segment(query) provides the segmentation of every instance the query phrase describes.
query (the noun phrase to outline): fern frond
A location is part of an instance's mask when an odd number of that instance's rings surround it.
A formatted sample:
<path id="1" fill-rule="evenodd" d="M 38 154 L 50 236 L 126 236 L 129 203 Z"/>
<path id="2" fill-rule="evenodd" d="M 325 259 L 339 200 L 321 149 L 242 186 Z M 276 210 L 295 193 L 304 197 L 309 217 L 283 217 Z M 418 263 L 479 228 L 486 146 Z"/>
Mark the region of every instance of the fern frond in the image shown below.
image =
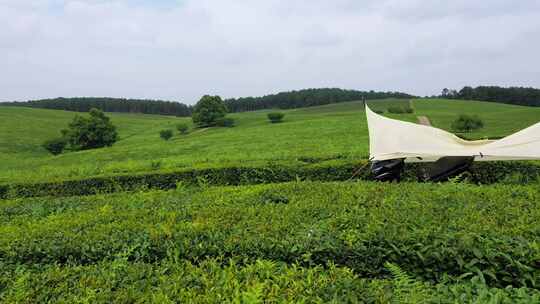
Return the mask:
<path id="1" fill-rule="evenodd" d="M 397 304 L 410 304 L 425 303 L 429 297 L 429 291 L 424 284 L 416 281 L 412 278 L 404 271 L 397 265 L 388 262 L 384 265 L 391 274 L 392 274 L 393 278 L 393 286 L 394 284 L 393 292 L 392 303 Z"/>

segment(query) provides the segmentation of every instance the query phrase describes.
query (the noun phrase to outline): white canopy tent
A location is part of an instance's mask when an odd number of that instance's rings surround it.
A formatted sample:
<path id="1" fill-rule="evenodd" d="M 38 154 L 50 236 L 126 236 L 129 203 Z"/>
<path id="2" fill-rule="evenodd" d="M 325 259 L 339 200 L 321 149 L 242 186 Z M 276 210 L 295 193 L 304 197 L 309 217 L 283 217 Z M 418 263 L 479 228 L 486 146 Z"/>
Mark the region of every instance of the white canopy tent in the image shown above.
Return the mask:
<path id="1" fill-rule="evenodd" d="M 376 114 L 366 104 L 366 114 L 368 123 L 370 143 L 370 157 L 372 161 L 378 161 L 394 159 L 405 159 L 405 162 L 420 162 L 435 161 L 443 157 L 450 156 L 473 157 L 475 161 L 522 160 L 535 160 L 540 159 L 540 123 L 501 139 L 493 141 L 488 140 L 472 141 L 464 140 L 446 131 L 433 127 L 392 119 Z"/>

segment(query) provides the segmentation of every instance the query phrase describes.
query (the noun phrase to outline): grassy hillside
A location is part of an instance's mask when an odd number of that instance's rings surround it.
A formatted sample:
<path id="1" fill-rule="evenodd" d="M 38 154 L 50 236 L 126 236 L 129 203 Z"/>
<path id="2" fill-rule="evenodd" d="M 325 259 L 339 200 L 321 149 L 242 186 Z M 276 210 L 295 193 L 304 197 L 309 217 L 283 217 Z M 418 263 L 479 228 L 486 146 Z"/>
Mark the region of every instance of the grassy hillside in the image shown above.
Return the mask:
<path id="1" fill-rule="evenodd" d="M 78 113 L 65 111 L 27 108 L 23 107 L 0 107 L 0 153 L 5 154 L 15 153 L 19 156 L 32 158 L 49 156 L 49 153 L 40 146 L 47 139 L 59 137 L 61 129 L 65 128 L 75 115 L 86 115 L 83 113 Z M 109 113 L 110 116 L 119 130 L 121 139 L 125 140 L 133 136 L 137 136 L 149 129 L 154 129 L 176 121 L 174 117 L 154 115 L 131 114 Z"/>
<path id="2" fill-rule="evenodd" d="M 175 135 L 172 140 L 167 142 L 160 139 L 157 132 L 164 128 L 173 128 L 176 122 L 190 122 L 189 118 L 180 118 L 146 115 L 110 114 L 113 122 L 119 127 L 120 139 L 113 147 L 88 151 L 68 153 L 57 156 L 50 156 L 40 145 L 45 139 L 56 137 L 75 114 L 70 112 L 8 107 L 0 107 L 0 183 L 15 181 L 50 180 L 56 178 L 63 178 L 190 167 L 203 165 L 216 166 L 232 162 L 243 162 L 291 161 L 301 158 L 344 158 L 359 159 L 368 157 L 368 138 L 367 127 L 361 102 L 348 102 L 317 107 L 283 111 L 286 115 L 283 124 L 270 124 L 266 118 L 267 111 L 230 114 L 238 121 L 235 128 L 216 128 L 197 130 L 186 136 Z M 487 123 L 485 128 L 469 135 L 476 138 L 506 135 L 540 120 L 540 109 L 500 104 L 446 100 L 417 100 L 413 102 L 417 113 L 389 116 L 415 122 L 417 115 L 427 115 L 435 126 L 448 129 L 457 115 L 465 112 L 479 115 Z M 409 101 L 383 100 L 370 102 L 371 108 L 383 110 L 394 104 Z"/>
<path id="3" fill-rule="evenodd" d="M 253 174 L 252 178 L 280 176 L 279 166 L 271 166 L 275 162 L 289 164 L 313 162 L 313 174 L 350 176 L 352 166 L 338 167 L 341 162 L 351 164 L 368 156 L 368 132 L 361 101 L 286 111 L 284 123 L 270 124 L 266 118 L 267 111 L 233 114 L 237 127 L 201 129 L 165 142 L 159 138 L 159 131 L 190 119 L 145 115 L 109 114 L 121 138 L 113 147 L 51 156 L 40 146 L 43 141 L 57 136 L 76 113 L 61 111 L 0 107 L 0 183 L 43 181 L 124 173 L 126 186 L 113 189 L 131 191 L 84 196 L 54 197 L 58 192 L 46 192 L 52 196 L 30 198 L 8 195 L 0 203 L 0 303 L 79 302 L 83 303 L 140 302 L 240 303 L 283 302 L 334 303 L 540 303 L 540 193 L 535 175 L 522 186 L 521 178 L 487 186 L 455 182 L 443 184 L 352 182 L 309 182 L 292 173 L 287 183 L 213 188 L 205 176 L 191 175 L 193 183 L 170 179 L 159 180 L 159 174 L 152 174 L 160 187 L 168 183 L 170 191 L 153 190 L 136 183 L 132 173 L 184 169 L 210 167 L 209 172 L 219 179 L 217 168 L 227 164 L 256 165 L 262 175 Z M 460 113 L 477 114 L 486 122 L 485 128 L 468 136 L 475 137 L 504 136 L 540 120 L 540 109 L 499 104 L 442 100 L 417 100 L 413 103 L 416 113 L 388 116 L 414 122 L 420 114 L 427 116 L 435 126 L 448 129 L 453 119 Z M 373 109 L 383 110 L 409 101 L 384 100 L 369 103 Z M 498 170 L 521 177 L 517 166 L 493 164 L 493 173 Z M 248 178 L 231 166 L 231 171 L 223 170 L 224 178 Z M 77 186 L 92 190 L 93 184 L 86 179 Z M 270 178 L 267 182 L 284 181 Z"/>
<path id="4" fill-rule="evenodd" d="M 237 127 L 227 129 L 221 128 L 197 130 L 186 136 L 176 135 L 172 140 L 165 142 L 159 138 L 158 131 L 164 128 L 174 128 L 174 123 L 189 120 L 184 118 L 167 118 L 139 115 L 130 120 L 128 115 L 111 114 L 112 122 L 119 125 L 121 140 L 111 148 L 62 154 L 58 156 L 49 156 L 39 145 L 44 139 L 56 136 L 57 132 L 66 125 L 73 114 L 66 112 L 47 111 L 34 109 L 0 108 L 0 111 L 22 111 L 27 123 L 22 123 L 21 118 L 10 118 L 10 113 L 6 113 L 7 120 L 3 123 L 11 129 L 9 138 L 18 138 L 16 145 L 11 145 L 10 151 L 3 151 L 2 157 L 7 157 L 8 161 L 0 162 L 0 181 L 17 179 L 24 180 L 43 177 L 93 175 L 104 173 L 151 170 L 159 160 L 161 168 L 187 167 L 203 163 L 217 164 L 233 161 L 251 161 L 289 159 L 305 156 L 329 157 L 339 155 L 356 155 L 367 156 L 367 126 L 361 110 L 360 102 L 346 105 L 340 105 L 319 111 L 315 109 L 286 111 L 285 123 L 271 125 L 266 118 L 267 111 L 263 111 L 230 115 L 237 120 Z M 53 124 L 47 128 L 56 130 L 35 134 L 48 123 L 41 118 L 50 114 Z"/>
<path id="5" fill-rule="evenodd" d="M 484 121 L 485 127 L 466 135 L 468 138 L 500 137 L 508 135 L 534 124 L 540 122 L 540 109 L 535 107 L 518 106 L 512 105 L 487 102 L 452 100 L 429 99 L 427 100 L 414 100 L 414 106 L 416 111 L 415 115 L 424 115 L 428 117 L 433 125 L 443 129 L 450 130 L 452 122 L 456 119 L 456 115 L 461 114 L 473 114 L 477 115 Z"/>

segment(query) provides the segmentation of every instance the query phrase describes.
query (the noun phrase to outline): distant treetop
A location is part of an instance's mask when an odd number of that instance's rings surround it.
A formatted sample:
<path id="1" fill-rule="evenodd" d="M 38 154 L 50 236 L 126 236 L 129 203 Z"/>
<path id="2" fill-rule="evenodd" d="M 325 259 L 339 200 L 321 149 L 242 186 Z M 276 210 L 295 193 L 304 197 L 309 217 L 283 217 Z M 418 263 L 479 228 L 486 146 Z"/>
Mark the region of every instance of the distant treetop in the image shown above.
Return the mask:
<path id="1" fill-rule="evenodd" d="M 241 112 L 275 108 L 278 109 L 286 109 L 308 107 L 336 103 L 350 101 L 356 101 L 365 99 L 369 100 L 391 98 L 412 98 L 415 96 L 399 92 L 385 92 L 365 91 L 347 90 L 336 88 L 322 88 L 318 89 L 307 89 L 296 91 L 285 92 L 259 97 L 247 97 L 224 100 L 230 112 Z"/>
<path id="2" fill-rule="evenodd" d="M 472 100 L 494 102 L 528 106 L 540 106 L 540 89 L 523 87 L 513 87 L 485 86 L 479 86 L 475 88 L 469 86 L 465 86 L 460 91 L 445 89 L 442 92 L 441 97 L 453 99 Z"/>
<path id="3" fill-rule="evenodd" d="M 85 97 L 65 98 L 61 97 L 52 99 L 35 100 L 24 102 L 20 102 L 0 103 L 0 105 L 18 106 L 49 109 L 62 110 L 81 112 L 88 112 L 93 108 L 106 112 L 140 113 L 145 114 L 169 115 L 182 116 L 186 117 L 191 115 L 191 106 L 176 102 L 140 99 L 126 99 L 102 97 Z"/>
<path id="4" fill-rule="evenodd" d="M 398 92 L 386 92 L 347 90 L 336 88 L 320 88 L 318 89 L 305 89 L 296 91 L 284 92 L 258 97 L 246 97 L 230 99 L 223 101 L 230 112 L 241 112 L 275 108 L 276 109 L 287 109 L 316 106 L 349 101 L 367 100 L 391 98 L 412 98 L 416 96 Z M 193 114 L 193 106 L 177 102 L 143 99 L 131 99 L 100 97 L 80 97 L 66 98 L 61 97 L 52 99 L 33 100 L 24 102 L 2 102 L 0 106 L 17 106 L 83 112 L 88 112 L 92 107 L 107 112 L 142 113 L 144 114 L 173 115 L 187 117 Z"/>
<path id="5" fill-rule="evenodd" d="M 193 112 L 192 119 L 195 125 L 199 127 L 207 127 L 214 126 L 222 119 L 226 116 L 227 109 L 220 96 L 216 96 L 204 95 L 198 102 L 194 107 Z"/>

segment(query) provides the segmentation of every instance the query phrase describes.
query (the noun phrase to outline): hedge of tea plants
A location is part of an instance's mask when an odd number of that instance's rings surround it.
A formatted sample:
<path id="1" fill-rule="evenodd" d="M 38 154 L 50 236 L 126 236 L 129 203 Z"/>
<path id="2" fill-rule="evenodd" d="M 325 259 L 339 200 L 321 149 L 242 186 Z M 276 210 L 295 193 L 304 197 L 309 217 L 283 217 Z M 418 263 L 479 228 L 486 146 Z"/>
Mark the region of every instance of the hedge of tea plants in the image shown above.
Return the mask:
<path id="1" fill-rule="evenodd" d="M 241 265 L 266 260 L 309 267 L 326 267 L 329 263 L 348 268 L 362 278 L 387 278 L 388 274 L 385 263 L 393 263 L 415 278 L 435 284 L 447 280 L 458 282 L 479 277 L 490 287 L 540 288 L 540 191 L 538 185 L 520 186 L 491 185 L 481 186 L 448 183 L 443 185 L 411 183 L 393 184 L 366 182 L 332 183 L 310 182 L 294 182 L 285 184 L 232 187 L 180 187 L 173 191 L 146 191 L 81 197 L 20 199 L 7 200 L 0 202 L 0 268 L 35 267 L 39 269 L 53 265 L 76 265 L 87 266 L 113 260 L 121 254 L 130 262 L 159 263 L 173 255 L 178 260 L 196 263 L 209 258 L 232 259 Z"/>
<path id="2" fill-rule="evenodd" d="M 179 183 L 190 185 L 243 185 L 286 182 L 299 180 L 318 181 L 345 181 L 353 179 L 360 180 L 371 180 L 368 160 L 354 161 L 345 159 L 329 160 L 319 160 L 315 159 L 302 162 L 268 163 L 263 163 L 253 166 L 247 166 L 242 164 L 205 168 L 191 168 L 175 171 L 168 171 L 122 175 L 100 176 L 74 180 L 64 180 L 25 184 L 8 184 L 0 185 L 0 199 L 11 197 L 57 196 L 88 195 L 124 191 L 130 191 L 142 187 L 158 189 L 175 189 Z M 519 184 L 526 183 L 535 183 L 540 177 L 540 164 L 533 162 L 491 162 L 487 163 L 477 162 L 471 167 L 470 171 L 463 174 L 462 179 L 475 184 L 490 184 L 500 182 Z M 408 164 L 402 179 L 409 181 L 418 181 L 421 175 L 421 164 Z"/>
<path id="3" fill-rule="evenodd" d="M 120 256 L 113 260 L 90 265 L 49 265 L 39 268 L 20 267 L 15 270 L 0 270 L 0 301 L 7 303 L 277 303 L 484 303 L 539 303 L 540 292 L 534 289 L 522 288 L 495 289 L 475 280 L 466 283 L 433 285 L 415 281 L 399 271 L 391 280 L 367 279 L 360 278 L 349 269 L 331 264 L 325 266 L 303 267 L 296 264 L 289 265 L 285 263 L 265 260 L 257 260 L 251 263 L 243 264 L 215 259 L 207 259 L 194 263 L 169 259 L 159 263 L 130 262 L 125 258 Z"/>

